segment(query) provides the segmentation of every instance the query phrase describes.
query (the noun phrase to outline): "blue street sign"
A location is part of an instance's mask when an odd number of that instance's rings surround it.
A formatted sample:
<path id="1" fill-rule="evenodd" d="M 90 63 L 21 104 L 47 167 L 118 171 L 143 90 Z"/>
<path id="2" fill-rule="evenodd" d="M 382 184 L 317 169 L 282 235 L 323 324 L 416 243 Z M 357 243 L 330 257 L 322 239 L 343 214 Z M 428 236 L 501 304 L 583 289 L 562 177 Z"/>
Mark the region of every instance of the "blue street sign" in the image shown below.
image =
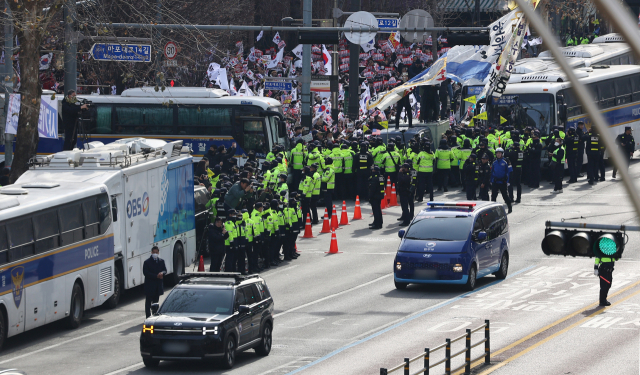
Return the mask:
<path id="1" fill-rule="evenodd" d="M 151 45 L 126 44 L 112 43 L 97 43 L 92 46 L 90 52 L 95 60 L 104 61 L 118 61 L 141 62 L 151 62 Z"/>
<path id="2" fill-rule="evenodd" d="M 399 20 L 395 18 L 377 18 L 378 24 L 378 28 L 381 29 L 389 29 L 388 31 L 386 30 L 380 30 L 377 32 L 382 33 L 387 33 L 396 32 L 393 29 L 398 27 L 398 24 Z"/>
<path id="3" fill-rule="evenodd" d="M 290 82 L 276 81 L 265 81 L 265 85 L 264 89 L 266 90 L 285 91 L 292 91 L 292 83 Z"/>

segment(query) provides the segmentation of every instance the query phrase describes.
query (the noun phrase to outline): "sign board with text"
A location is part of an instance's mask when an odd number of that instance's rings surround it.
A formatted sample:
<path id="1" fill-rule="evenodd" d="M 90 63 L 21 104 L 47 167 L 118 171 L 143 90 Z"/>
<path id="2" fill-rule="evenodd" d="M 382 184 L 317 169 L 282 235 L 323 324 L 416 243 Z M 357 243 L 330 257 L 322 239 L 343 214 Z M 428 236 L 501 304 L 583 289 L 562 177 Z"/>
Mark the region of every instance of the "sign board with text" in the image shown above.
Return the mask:
<path id="1" fill-rule="evenodd" d="M 379 30 L 378 33 L 390 33 L 395 32 L 395 29 L 399 28 L 398 27 L 398 19 L 396 18 L 377 18 L 378 26 Z"/>
<path id="2" fill-rule="evenodd" d="M 94 59 L 100 61 L 114 61 L 137 62 L 151 62 L 151 45 L 124 44 L 114 43 L 96 43 L 91 47 L 90 52 Z"/>

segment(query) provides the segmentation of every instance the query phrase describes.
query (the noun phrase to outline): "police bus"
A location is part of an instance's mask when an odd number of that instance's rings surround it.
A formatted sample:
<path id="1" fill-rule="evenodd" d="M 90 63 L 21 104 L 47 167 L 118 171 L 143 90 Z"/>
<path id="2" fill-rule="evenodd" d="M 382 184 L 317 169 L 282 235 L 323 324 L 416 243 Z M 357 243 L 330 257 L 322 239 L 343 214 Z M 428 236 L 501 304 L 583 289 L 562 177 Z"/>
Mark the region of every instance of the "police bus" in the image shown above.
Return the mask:
<path id="1" fill-rule="evenodd" d="M 79 183 L 61 179 L 55 181 L 20 182 L 0 189 L 0 271 L 2 283 L 0 290 L 0 349 L 7 338 L 54 321 L 65 319 L 68 326 L 75 328 L 79 326 L 84 310 L 105 304 L 114 308 L 118 298 L 114 296 L 114 225 L 112 221 L 109 192 L 104 183 Z"/>
<path id="2" fill-rule="evenodd" d="M 630 48 L 619 34 L 609 34 L 595 38 L 592 43 L 583 45 L 562 47 L 562 52 L 571 67 L 576 68 L 588 67 L 592 65 L 632 65 L 637 64 Z M 518 82 L 521 76 L 533 73 L 541 73 L 547 71 L 560 69 L 550 51 L 543 51 L 535 58 L 526 58 L 518 60 L 515 65 L 509 83 Z M 462 87 L 461 98 L 468 98 L 474 96 L 481 95 L 485 84 L 477 84 Z M 467 112 L 473 104 L 468 102 L 462 101 L 460 106 L 459 119 L 464 119 Z"/>
<path id="3" fill-rule="evenodd" d="M 212 145 L 216 147 L 223 145 L 227 148 L 236 143 L 236 155 L 241 166 L 250 150 L 254 151 L 259 159 L 264 159 L 275 143 L 289 148 L 281 103 L 273 98 L 229 96 L 225 90 L 194 87 L 175 87 L 156 92 L 153 87 L 127 89 L 120 95 L 78 95 L 79 101 L 87 100 L 91 102 L 88 110 L 82 112 L 77 145 L 81 148 L 85 142 L 97 141 L 107 144 L 117 139 L 141 137 L 169 141 L 179 140 L 192 149 L 195 162 L 202 157 Z M 38 154 L 44 155 L 62 151 L 64 140 L 60 137 L 56 139 L 39 139 Z M 65 132 L 60 121 L 59 134 Z M 62 95 L 56 97 L 61 101 Z M 0 145 L 0 153 L 4 150 Z"/>
<path id="4" fill-rule="evenodd" d="M 60 240 L 64 239 L 65 232 L 73 230 L 73 240 L 81 241 L 82 250 L 88 249 L 86 254 L 87 264 L 92 264 L 104 255 L 110 262 L 108 274 L 100 275 L 99 282 L 109 276 L 109 291 L 113 293 L 110 307 L 117 304 L 123 290 L 144 284 L 144 276 L 142 270 L 143 262 L 150 257 L 152 246 L 158 246 L 168 269 L 167 279 L 175 283 L 184 272 L 185 266 L 194 262 L 196 251 L 194 199 L 192 156 L 188 147 L 182 145 L 182 141 L 166 142 L 161 140 L 138 138 L 125 138 L 105 145 L 96 141 L 87 144 L 86 149 L 61 152 L 32 159 L 32 167 L 17 180 L 14 187 L 29 191 L 37 189 L 29 186 L 41 186 L 37 192 L 46 190 L 52 197 L 76 196 L 83 189 L 92 189 L 100 192 L 99 201 L 102 215 L 110 214 L 111 232 L 103 235 L 102 229 L 90 229 L 86 226 L 93 223 L 82 202 L 83 211 L 72 211 L 65 206 L 61 208 L 65 216 L 60 215 Z M 52 263 L 40 263 L 44 273 L 50 267 L 56 272 L 76 272 L 84 263 L 77 265 L 75 261 L 58 265 L 53 258 Z M 24 237 L 35 243 L 36 255 L 40 237 L 47 239 L 51 232 L 43 232 L 34 224 L 33 235 Z M 104 249 L 99 249 L 91 241 L 91 247 L 84 246 L 86 241 L 94 232 L 101 238 L 107 236 Z M 41 199 L 28 212 L 38 212 L 54 205 Z M 13 241 L 13 229 L 7 228 L 10 246 L 22 246 L 22 242 Z M 84 288 L 96 287 L 96 280 L 83 281 Z M 46 293 L 41 294 L 36 290 L 34 299 L 49 298 Z M 64 226 L 65 220 L 75 214 L 73 224 Z M 94 296 L 86 291 L 84 301 L 89 301 Z M 24 274 L 31 277 L 37 265 Z M 27 307 L 27 317 L 34 310 Z"/>

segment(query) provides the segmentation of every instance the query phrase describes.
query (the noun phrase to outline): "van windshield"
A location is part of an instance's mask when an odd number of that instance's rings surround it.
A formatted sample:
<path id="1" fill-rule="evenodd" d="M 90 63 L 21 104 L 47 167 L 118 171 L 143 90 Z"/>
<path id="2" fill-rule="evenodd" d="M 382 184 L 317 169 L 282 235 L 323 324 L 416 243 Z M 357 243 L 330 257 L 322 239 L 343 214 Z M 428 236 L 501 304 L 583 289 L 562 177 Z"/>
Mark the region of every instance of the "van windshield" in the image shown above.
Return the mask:
<path id="1" fill-rule="evenodd" d="M 463 241 L 467 240 L 472 228 L 473 218 L 465 216 L 463 217 L 428 217 L 414 221 L 408 229 L 405 238 L 412 240 L 454 241 Z"/>

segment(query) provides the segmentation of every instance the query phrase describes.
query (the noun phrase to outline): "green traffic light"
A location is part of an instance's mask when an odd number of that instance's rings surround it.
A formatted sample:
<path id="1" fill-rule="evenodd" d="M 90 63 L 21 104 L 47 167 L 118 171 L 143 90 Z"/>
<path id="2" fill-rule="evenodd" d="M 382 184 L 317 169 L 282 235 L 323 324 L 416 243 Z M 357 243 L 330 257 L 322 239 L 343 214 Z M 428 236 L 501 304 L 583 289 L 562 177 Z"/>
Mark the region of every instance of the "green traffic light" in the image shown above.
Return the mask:
<path id="1" fill-rule="evenodd" d="M 617 251 L 617 247 L 616 243 L 613 239 L 605 237 L 601 238 L 598 245 L 600 250 L 604 255 L 608 255 L 609 256 L 614 255 Z"/>

